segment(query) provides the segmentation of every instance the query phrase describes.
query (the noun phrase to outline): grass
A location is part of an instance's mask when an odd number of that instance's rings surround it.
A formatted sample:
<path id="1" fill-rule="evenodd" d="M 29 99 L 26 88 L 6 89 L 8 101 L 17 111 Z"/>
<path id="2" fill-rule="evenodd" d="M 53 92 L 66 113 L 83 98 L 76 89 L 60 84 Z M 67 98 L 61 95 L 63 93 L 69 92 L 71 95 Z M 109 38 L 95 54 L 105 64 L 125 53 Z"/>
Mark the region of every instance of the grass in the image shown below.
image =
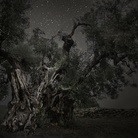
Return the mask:
<path id="1" fill-rule="evenodd" d="M 138 138 L 138 115 L 137 117 L 129 118 L 122 118 L 124 117 L 116 118 L 98 118 L 94 119 L 88 118 L 76 118 L 75 123 L 69 128 L 65 128 L 56 126 L 48 125 L 43 128 L 38 128 L 33 135 L 31 135 L 27 138 Z M 0 138 L 8 138 L 6 137 L 15 138 L 25 138 L 25 136 L 23 132 L 11 133 L 6 132 L 1 129 L 0 132 Z M 4 106 L 0 106 L 0 119 L 2 119 L 7 110 L 8 109 Z"/>

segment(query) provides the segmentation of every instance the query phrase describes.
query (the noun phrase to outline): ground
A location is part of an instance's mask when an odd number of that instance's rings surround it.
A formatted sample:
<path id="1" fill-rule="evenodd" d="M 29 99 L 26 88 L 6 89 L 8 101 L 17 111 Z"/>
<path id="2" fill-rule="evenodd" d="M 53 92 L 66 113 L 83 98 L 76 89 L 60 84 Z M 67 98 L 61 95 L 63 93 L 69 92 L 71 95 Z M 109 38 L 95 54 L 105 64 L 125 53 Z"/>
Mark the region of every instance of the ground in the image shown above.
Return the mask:
<path id="1" fill-rule="evenodd" d="M 120 117 L 100 117 L 96 118 L 84 117 L 76 117 L 75 119 L 75 123 L 71 124 L 69 128 L 65 128 L 53 125 L 48 125 L 43 128 L 38 128 L 33 135 L 31 135 L 27 138 L 138 138 L 138 116 L 128 117 L 118 116 Z M 24 138 L 25 136 L 23 132 L 12 133 L 8 133 L 2 129 L 0 131 L 0 138 L 9 138 L 7 137 L 14 138 Z M 1 107 L 0 113 L 4 112 L 5 108 L 3 110 Z M 2 118 L 2 114 L 1 115 Z"/>

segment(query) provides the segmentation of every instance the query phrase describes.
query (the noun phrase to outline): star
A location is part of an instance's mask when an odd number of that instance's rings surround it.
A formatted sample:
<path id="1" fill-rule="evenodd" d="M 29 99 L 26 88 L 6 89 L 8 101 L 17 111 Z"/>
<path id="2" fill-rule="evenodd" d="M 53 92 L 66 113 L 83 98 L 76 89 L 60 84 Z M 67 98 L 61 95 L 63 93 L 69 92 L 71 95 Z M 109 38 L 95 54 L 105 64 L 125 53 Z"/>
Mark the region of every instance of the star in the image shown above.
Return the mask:
<path id="1" fill-rule="evenodd" d="M 85 7 L 86 8 L 88 8 L 87 4 Z"/>
<path id="2" fill-rule="evenodd" d="M 67 8 L 67 13 L 70 9 L 71 8 Z"/>
<path id="3" fill-rule="evenodd" d="M 73 23 L 73 19 L 76 18 L 77 18 L 86 12 L 90 8 L 90 4 L 89 4 L 91 0 L 35 0 L 35 2 L 33 3 L 31 12 L 28 12 L 28 14 L 30 18 L 30 29 L 28 30 L 32 30 L 37 27 L 39 28 L 40 27 L 46 34 L 46 36 L 50 37 L 59 30 L 62 30 L 68 33 L 69 31 L 70 33 Z"/>

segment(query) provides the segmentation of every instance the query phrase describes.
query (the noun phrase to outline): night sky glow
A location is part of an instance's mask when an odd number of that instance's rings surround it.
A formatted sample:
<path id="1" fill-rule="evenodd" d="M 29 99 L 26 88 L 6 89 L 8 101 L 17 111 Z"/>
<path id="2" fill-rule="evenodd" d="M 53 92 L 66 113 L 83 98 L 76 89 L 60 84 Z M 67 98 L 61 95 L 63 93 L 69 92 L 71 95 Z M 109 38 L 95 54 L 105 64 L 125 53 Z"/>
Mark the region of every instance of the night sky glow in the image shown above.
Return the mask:
<path id="1" fill-rule="evenodd" d="M 91 0 L 36 0 L 32 0 L 31 5 L 32 3 L 32 8 L 29 12 L 30 23 L 30 27 L 29 31 L 30 31 L 36 27 L 38 27 L 43 30 L 44 30 L 46 34 L 48 37 L 54 35 L 60 30 L 67 31 L 70 29 L 71 29 L 72 25 L 73 19 L 77 17 L 83 16 L 84 14 L 85 13 L 89 11 L 92 3 Z"/>
<path id="2" fill-rule="evenodd" d="M 92 0 L 33 0 L 31 1 L 32 9 L 28 12 L 28 16 L 30 19 L 30 27 L 27 32 L 31 35 L 34 28 L 38 27 L 45 32 L 47 38 L 49 38 L 54 35 L 60 30 L 64 31 L 62 32 L 70 33 L 71 30 L 73 25 L 73 19 L 77 18 L 78 17 L 83 16 L 86 12 L 90 11 L 90 8 L 92 4 Z M 76 41 L 79 48 L 86 48 L 85 40 L 85 36 L 82 35 L 81 32 L 80 26 L 76 31 L 74 36 L 74 40 Z M 63 42 L 59 43 L 62 44 L 62 43 Z"/>

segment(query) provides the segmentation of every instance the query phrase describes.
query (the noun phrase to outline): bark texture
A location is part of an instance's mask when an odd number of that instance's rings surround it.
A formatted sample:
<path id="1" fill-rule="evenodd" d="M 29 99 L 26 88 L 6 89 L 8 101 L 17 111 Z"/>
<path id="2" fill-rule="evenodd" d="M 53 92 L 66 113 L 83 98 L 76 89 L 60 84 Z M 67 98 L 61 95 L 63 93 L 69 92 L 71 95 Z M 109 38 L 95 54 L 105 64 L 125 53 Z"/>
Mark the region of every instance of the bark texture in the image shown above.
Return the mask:
<path id="1" fill-rule="evenodd" d="M 73 104 L 74 100 L 71 98 L 70 93 L 70 89 L 63 88 L 63 87 L 59 85 L 59 80 L 61 80 L 64 75 L 64 68 L 63 66 L 58 69 L 54 68 L 49 68 L 44 64 L 40 69 L 43 74 L 40 82 L 38 86 L 30 86 L 30 84 L 28 80 L 27 79 L 27 75 L 22 69 L 20 65 L 16 63 L 16 68 L 15 65 L 12 69 L 9 77 L 10 79 L 12 91 L 12 99 L 10 103 L 9 104 L 9 109 L 8 113 L 5 118 L 3 125 L 7 127 L 9 129 L 14 132 L 14 131 L 23 130 L 28 133 L 34 131 L 37 126 L 36 122 L 37 118 L 37 115 L 40 114 L 41 109 L 44 108 L 45 110 L 45 114 L 49 115 L 51 119 L 51 122 L 56 123 L 60 123 L 60 120 L 62 120 L 64 124 L 73 117 Z"/>

